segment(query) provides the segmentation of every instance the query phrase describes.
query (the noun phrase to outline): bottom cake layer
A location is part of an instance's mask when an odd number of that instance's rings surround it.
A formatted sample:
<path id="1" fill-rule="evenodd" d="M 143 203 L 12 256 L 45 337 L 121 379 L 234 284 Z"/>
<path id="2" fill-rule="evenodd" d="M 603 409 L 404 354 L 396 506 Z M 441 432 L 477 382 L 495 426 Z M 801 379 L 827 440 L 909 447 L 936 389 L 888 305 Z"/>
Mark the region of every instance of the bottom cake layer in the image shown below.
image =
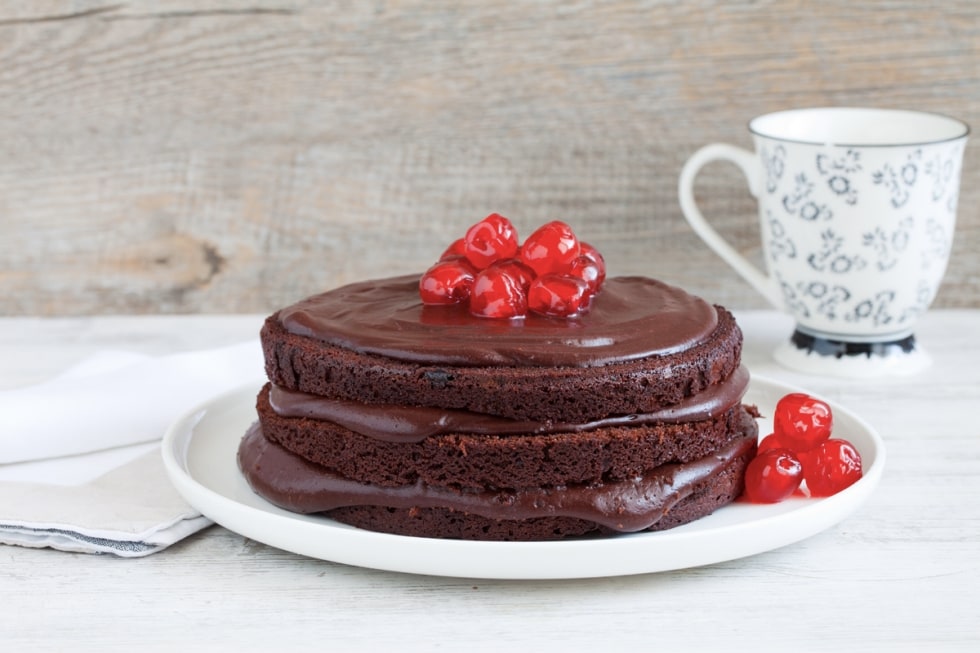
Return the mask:
<path id="1" fill-rule="evenodd" d="M 418 483 L 395 487 L 380 487 L 354 481 L 309 462 L 267 439 L 257 423 L 250 428 L 239 447 L 239 466 L 255 492 L 277 506 L 298 513 L 323 513 L 340 522 L 380 532 L 426 537 L 487 540 L 549 540 L 599 533 L 663 530 L 698 519 L 733 501 L 742 492 L 745 467 L 755 452 L 758 426 L 747 411 L 744 415 L 740 436 L 706 457 L 688 463 L 663 465 L 636 479 L 583 485 L 472 492 Z"/>
<path id="2" fill-rule="evenodd" d="M 384 533 L 434 538 L 494 541 L 543 541 L 583 536 L 615 534 L 619 531 L 586 519 L 571 517 L 534 517 L 526 519 L 495 519 L 444 508 L 390 508 L 379 506 L 354 506 L 335 509 L 327 514 L 336 521 L 361 528 Z M 734 501 L 742 492 L 744 466 L 749 462 L 748 458 L 735 460 L 719 474 L 699 485 L 692 493 L 664 511 L 664 515 L 646 530 L 657 531 L 673 528 L 701 518 Z"/>

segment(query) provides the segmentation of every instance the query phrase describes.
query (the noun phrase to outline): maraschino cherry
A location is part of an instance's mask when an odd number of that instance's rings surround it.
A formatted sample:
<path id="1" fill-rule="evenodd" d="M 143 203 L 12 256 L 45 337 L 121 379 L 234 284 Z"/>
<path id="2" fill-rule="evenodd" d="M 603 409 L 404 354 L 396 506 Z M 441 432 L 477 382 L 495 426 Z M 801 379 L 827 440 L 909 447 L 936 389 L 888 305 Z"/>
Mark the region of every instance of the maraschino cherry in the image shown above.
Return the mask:
<path id="1" fill-rule="evenodd" d="M 804 478 L 811 496 L 816 497 L 830 496 L 851 486 L 862 477 L 862 463 L 861 456 L 850 442 L 842 439 L 832 438 L 824 441 L 813 449 L 802 454 Z"/>
<path id="2" fill-rule="evenodd" d="M 599 292 L 606 275 L 605 261 L 595 247 L 579 241 L 570 226 L 560 221 L 552 221 L 539 228 L 521 245 L 512 223 L 504 216 L 493 213 L 468 228 L 464 236 L 453 241 L 440 256 L 440 260 L 422 275 L 419 286 L 420 297 L 427 306 L 466 304 L 472 315 L 497 319 L 517 319 L 525 317 L 529 311 L 552 318 L 570 318 L 587 311 L 595 294 Z"/>
<path id="3" fill-rule="evenodd" d="M 439 261 L 425 272 L 421 277 L 419 286 L 420 294 L 423 303 L 431 305 L 440 305 L 455 304 L 467 301 L 470 296 L 474 280 L 477 273 L 465 258 L 458 256 L 451 256 Z"/>
<path id="4" fill-rule="evenodd" d="M 526 239 L 521 248 L 521 260 L 539 275 L 565 271 L 580 252 L 580 245 L 570 226 L 560 221 L 552 221 L 540 227 Z"/>
<path id="5" fill-rule="evenodd" d="M 808 451 L 830 437 L 833 426 L 832 411 L 826 402 L 803 393 L 791 393 L 784 396 L 778 401 L 773 414 L 774 432 L 787 447 L 799 452 Z"/>
<path id="6" fill-rule="evenodd" d="M 828 403 L 804 393 L 789 393 L 779 400 L 774 411 L 774 431 L 759 442 L 756 455 L 745 470 L 745 496 L 750 502 L 765 503 L 780 501 L 793 494 L 802 485 L 810 497 L 827 497 L 846 489 L 862 478 L 863 472 L 861 456 L 852 443 L 844 439 L 831 437 L 833 429 L 833 413 Z"/>
<path id="7" fill-rule="evenodd" d="M 775 503 L 783 500 L 792 495 L 800 485 L 803 479 L 803 468 L 801 462 L 791 450 L 784 448 L 772 448 L 759 453 L 748 465 L 745 472 L 745 494 L 750 501 L 758 503 Z"/>
<path id="8" fill-rule="evenodd" d="M 516 255 L 518 248 L 517 232 L 513 225 L 506 217 L 493 213 L 469 228 L 465 234 L 463 249 L 466 257 L 478 270 L 482 270 L 497 260 L 511 258 Z"/>

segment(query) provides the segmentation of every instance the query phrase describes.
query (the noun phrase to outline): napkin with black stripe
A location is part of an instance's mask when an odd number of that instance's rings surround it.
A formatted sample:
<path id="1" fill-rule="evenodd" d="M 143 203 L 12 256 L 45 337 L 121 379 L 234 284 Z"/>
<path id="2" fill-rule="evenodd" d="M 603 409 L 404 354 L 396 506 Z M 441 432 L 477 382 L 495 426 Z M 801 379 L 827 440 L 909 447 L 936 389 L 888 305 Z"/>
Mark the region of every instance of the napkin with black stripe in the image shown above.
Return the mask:
<path id="1" fill-rule="evenodd" d="M 26 388 L 0 391 L 0 543 L 90 553 L 107 553 L 125 557 L 137 557 L 157 552 L 213 523 L 182 500 L 167 478 L 159 451 L 159 442 L 170 423 L 208 399 L 236 387 L 262 369 L 262 354 L 257 340 L 222 348 L 154 357 L 129 352 L 103 351 L 91 356 L 53 380 Z"/>

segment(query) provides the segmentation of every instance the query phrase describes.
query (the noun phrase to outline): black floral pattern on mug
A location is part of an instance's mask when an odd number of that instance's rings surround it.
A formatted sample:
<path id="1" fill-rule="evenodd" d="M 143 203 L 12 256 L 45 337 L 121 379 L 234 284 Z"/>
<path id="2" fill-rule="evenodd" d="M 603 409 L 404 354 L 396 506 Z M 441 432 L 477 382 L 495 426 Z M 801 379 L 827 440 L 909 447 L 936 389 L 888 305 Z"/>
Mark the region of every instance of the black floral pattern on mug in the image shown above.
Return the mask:
<path id="1" fill-rule="evenodd" d="M 801 298 L 793 287 L 788 283 L 777 273 L 775 276 L 779 284 L 783 297 L 784 304 L 791 313 L 799 317 L 806 318 L 811 317 L 811 312 L 805 301 Z"/>
<path id="2" fill-rule="evenodd" d="M 922 249 L 922 259 L 921 266 L 923 270 L 928 270 L 938 264 L 943 266 L 948 259 L 951 246 L 951 239 L 942 223 L 934 218 L 930 218 L 926 221 L 925 232 L 926 245 Z"/>
<path id="3" fill-rule="evenodd" d="M 794 177 L 794 187 L 791 192 L 783 196 L 782 203 L 784 208 L 789 214 L 797 216 L 807 221 L 830 220 L 833 216 L 833 212 L 824 204 L 819 204 L 811 199 L 811 194 L 814 189 L 814 185 L 803 172 Z"/>
<path id="4" fill-rule="evenodd" d="M 875 263 L 878 270 L 883 271 L 893 268 L 897 264 L 902 253 L 908 248 L 914 223 L 914 218 L 910 216 L 900 221 L 895 229 L 889 233 L 880 226 L 876 226 L 874 230 L 863 235 L 863 245 L 871 248 L 877 259 Z"/>
<path id="5" fill-rule="evenodd" d="M 828 208 L 824 203 L 819 205 L 815 202 L 811 201 L 803 204 L 799 210 L 799 217 L 808 221 L 818 221 L 816 220 L 829 221 L 833 216 L 833 211 Z"/>
<path id="6" fill-rule="evenodd" d="M 813 189 L 813 183 L 808 180 L 805 174 L 801 173 L 794 177 L 794 186 L 792 190 L 782 198 L 782 204 L 787 213 L 791 214 L 796 214 L 800 206 L 810 195 Z"/>
<path id="7" fill-rule="evenodd" d="M 933 284 L 927 279 L 920 279 L 917 286 L 914 303 L 903 310 L 899 317 L 899 323 L 912 321 L 925 312 L 932 300 L 933 296 Z"/>
<path id="8" fill-rule="evenodd" d="M 836 195 L 842 198 L 848 205 L 855 205 L 858 200 L 858 191 L 852 181 L 852 176 L 863 169 L 860 162 L 860 151 L 848 148 L 845 152 L 835 158 L 823 153 L 816 155 L 816 167 L 819 173 L 825 178 L 828 188 Z"/>
<path id="9" fill-rule="evenodd" d="M 925 165 L 924 172 L 932 182 L 931 197 L 933 201 L 939 201 L 945 196 L 950 185 L 958 179 L 955 160 L 959 160 L 961 148 L 957 147 L 946 153 L 945 158 L 942 153 L 938 153 L 929 161 Z M 955 212 L 955 198 L 957 193 L 949 194 L 953 204 L 950 210 Z"/>
<path id="10" fill-rule="evenodd" d="M 821 234 L 821 246 L 819 250 L 811 253 L 807 258 L 808 266 L 817 271 L 827 271 L 837 274 L 845 274 L 857 270 L 863 269 L 868 263 L 859 255 L 848 255 L 842 252 L 844 239 L 831 229 L 826 229 Z"/>
<path id="11" fill-rule="evenodd" d="M 853 309 L 844 318 L 850 322 L 870 322 L 877 327 L 891 325 L 898 321 L 891 315 L 891 305 L 895 299 L 897 293 L 893 290 L 883 290 L 870 297 L 857 302 Z"/>
<path id="12" fill-rule="evenodd" d="M 768 150 L 764 145 L 761 149 L 760 155 L 766 176 L 766 186 L 767 192 L 771 194 L 775 192 L 782 177 L 785 169 L 785 162 L 786 152 L 785 147 L 781 145 L 777 145 L 771 155 Z"/>
<path id="13" fill-rule="evenodd" d="M 822 281 L 799 282 L 797 286 L 800 295 L 814 299 L 817 303 L 816 312 L 832 320 L 837 319 L 840 306 L 850 299 L 851 293 L 848 289 L 840 285 L 829 285 Z"/>
<path id="14" fill-rule="evenodd" d="M 888 163 L 884 164 L 881 170 L 874 171 L 871 176 L 873 184 L 884 186 L 890 194 L 891 205 L 895 208 L 900 208 L 908 202 L 910 195 L 910 189 L 914 187 L 919 178 L 919 170 L 921 165 L 922 155 L 921 149 L 917 149 L 908 155 L 907 160 L 897 168 Z"/>
<path id="15" fill-rule="evenodd" d="M 770 255 L 773 260 L 777 260 L 781 257 L 785 257 L 789 259 L 793 259 L 797 257 L 797 251 L 795 243 L 787 235 L 785 226 L 767 210 L 767 217 L 770 235 L 769 248 Z"/>

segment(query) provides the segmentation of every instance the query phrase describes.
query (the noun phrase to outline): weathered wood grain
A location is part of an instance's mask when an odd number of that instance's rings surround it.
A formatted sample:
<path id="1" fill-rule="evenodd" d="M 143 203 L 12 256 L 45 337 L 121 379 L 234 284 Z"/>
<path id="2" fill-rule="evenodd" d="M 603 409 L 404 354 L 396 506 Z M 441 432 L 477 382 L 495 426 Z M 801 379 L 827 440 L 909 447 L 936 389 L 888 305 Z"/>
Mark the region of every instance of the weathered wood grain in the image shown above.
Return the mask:
<path id="1" fill-rule="evenodd" d="M 700 145 L 715 140 L 749 146 L 744 124 L 756 114 L 786 107 L 834 104 L 917 108 L 943 112 L 980 125 L 980 4 L 967 0 L 935 4 L 902 1 L 565 3 L 439 2 L 316 3 L 295 1 L 117 2 L 47 0 L 0 7 L 0 315 L 166 312 L 263 312 L 314 291 L 354 279 L 422 270 L 456 233 L 491 210 L 506 213 L 525 231 L 546 219 L 564 219 L 607 254 L 613 272 L 658 275 L 731 307 L 762 307 L 763 301 L 695 237 L 680 215 L 675 187 L 682 162 Z M 937 306 L 980 306 L 980 145 L 968 147 L 954 254 Z M 723 234 L 749 256 L 759 255 L 754 207 L 736 170 L 718 166 L 698 182 L 699 201 Z"/>

